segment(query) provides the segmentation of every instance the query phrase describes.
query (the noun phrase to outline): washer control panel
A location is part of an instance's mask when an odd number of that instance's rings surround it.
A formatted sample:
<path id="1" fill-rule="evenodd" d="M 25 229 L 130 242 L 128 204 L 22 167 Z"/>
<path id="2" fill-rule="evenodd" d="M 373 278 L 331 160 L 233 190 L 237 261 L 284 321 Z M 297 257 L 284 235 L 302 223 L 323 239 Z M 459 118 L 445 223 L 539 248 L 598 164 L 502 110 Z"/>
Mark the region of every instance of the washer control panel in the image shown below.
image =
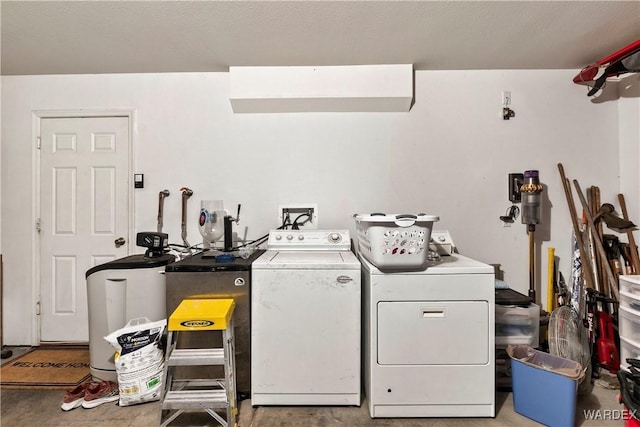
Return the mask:
<path id="1" fill-rule="evenodd" d="M 351 246 L 351 242 L 350 235 L 348 230 L 306 230 L 271 230 L 269 236 L 267 244 L 267 249 L 290 250 L 329 250 L 333 251 L 342 250 L 350 250 Z"/>

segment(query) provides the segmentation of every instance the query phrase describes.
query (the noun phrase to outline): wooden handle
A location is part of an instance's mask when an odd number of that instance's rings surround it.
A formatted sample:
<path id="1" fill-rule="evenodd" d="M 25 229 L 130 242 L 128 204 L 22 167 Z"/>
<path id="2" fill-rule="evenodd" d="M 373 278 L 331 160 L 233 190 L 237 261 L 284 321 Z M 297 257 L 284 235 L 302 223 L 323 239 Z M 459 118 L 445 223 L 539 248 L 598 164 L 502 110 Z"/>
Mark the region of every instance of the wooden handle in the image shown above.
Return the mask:
<path id="1" fill-rule="evenodd" d="M 550 314 L 554 308 L 554 281 L 555 259 L 555 248 L 549 246 L 548 250 L 547 281 L 547 305 L 546 309 Z"/>
<path id="2" fill-rule="evenodd" d="M 573 182 L 577 192 L 584 211 L 586 215 L 588 225 L 594 235 L 597 235 L 597 229 L 594 223 L 593 218 L 579 184 L 575 178 Z M 619 300 L 618 284 L 609 264 L 610 263 L 604 263 L 605 270 L 609 284 L 610 290 L 614 293 L 616 300 Z M 600 258 L 606 260 L 607 258 L 605 249 L 601 240 L 596 238 L 594 241 Z"/>
<path id="3" fill-rule="evenodd" d="M 582 238 L 582 234 L 578 223 L 578 219 L 569 181 L 565 175 L 563 165 L 558 162 L 558 168 L 560 173 L 564 191 L 565 193 L 576 240 L 578 246 L 583 267 L 582 270 L 584 278 L 589 288 L 595 289 L 594 284 L 593 269 L 590 263 L 589 255 Z"/>
<path id="4" fill-rule="evenodd" d="M 633 269 L 636 273 L 636 274 L 640 273 L 640 259 L 638 255 L 638 250 L 634 240 L 633 231 L 628 228 L 626 231 L 630 247 Z M 623 194 L 618 194 L 618 198 L 620 205 L 621 211 L 624 219 L 629 221 L 625 199 Z"/>

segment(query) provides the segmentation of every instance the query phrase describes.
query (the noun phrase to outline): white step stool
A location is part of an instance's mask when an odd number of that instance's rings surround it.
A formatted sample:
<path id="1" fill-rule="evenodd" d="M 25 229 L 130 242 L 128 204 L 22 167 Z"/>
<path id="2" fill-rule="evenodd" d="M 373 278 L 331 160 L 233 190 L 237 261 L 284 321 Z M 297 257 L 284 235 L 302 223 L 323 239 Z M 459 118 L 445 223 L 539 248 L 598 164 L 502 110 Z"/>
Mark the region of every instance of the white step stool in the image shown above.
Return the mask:
<path id="1" fill-rule="evenodd" d="M 184 412 L 205 411 L 224 427 L 236 427 L 237 414 L 235 358 L 235 344 L 233 322 L 233 313 L 235 304 L 233 299 L 187 299 L 182 301 L 169 318 L 167 344 L 164 372 L 163 390 L 161 400 L 160 426 L 164 427 Z M 204 331 L 219 331 L 223 337 L 223 348 L 177 348 L 177 336 L 181 333 L 198 333 Z M 199 378 L 173 379 L 173 368 L 180 366 L 210 366 L 213 365 L 224 365 L 225 379 Z"/>

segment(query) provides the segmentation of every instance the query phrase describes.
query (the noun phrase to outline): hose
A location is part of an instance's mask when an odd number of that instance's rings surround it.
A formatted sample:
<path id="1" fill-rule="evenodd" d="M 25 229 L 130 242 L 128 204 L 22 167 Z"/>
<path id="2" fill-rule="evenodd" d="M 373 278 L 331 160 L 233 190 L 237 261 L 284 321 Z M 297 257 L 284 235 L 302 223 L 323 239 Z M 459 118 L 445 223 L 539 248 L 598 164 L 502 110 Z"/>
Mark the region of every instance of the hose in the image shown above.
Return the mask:
<path id="1" fill-rule="evenodd" d="M 182 232 L 181 234 L 182 240 L 186 248 L 190 248 L 191 246 L 187 240 L 187 225 L 186 220 L 187 212 L 187 200 L 192 196 L 193 192 L 192 190 L 186 187 L 182 187 L 180 191 L 182 192 L 182 217 L 181 226 Z"/>
<path id="2" fill-rule="evenodd" d="M 158 217 L 157 215 L 157 232 L 160 233 L 162 232 L 163 224 L 163 210 L 164 198 L 169 197 L 170 193 L 168 189 L 159 192 Z"/>

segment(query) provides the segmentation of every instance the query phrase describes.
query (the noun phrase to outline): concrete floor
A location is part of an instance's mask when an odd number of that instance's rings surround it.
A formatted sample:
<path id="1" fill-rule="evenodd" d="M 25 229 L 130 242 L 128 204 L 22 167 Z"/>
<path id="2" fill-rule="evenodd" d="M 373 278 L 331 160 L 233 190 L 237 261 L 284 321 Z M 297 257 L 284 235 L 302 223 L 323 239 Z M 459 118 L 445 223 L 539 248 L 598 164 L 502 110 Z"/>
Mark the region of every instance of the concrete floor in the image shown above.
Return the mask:
<path id="1" fill-rule="evenodd" d="M 252 407 L 249 399 L 240 402 L 239 427 L 330 427 L 334 426 L 357 427 L 373 426 L 378 427 L 407 427 L 430 426 L 435 427 L 458 426 L 491 427 L 536 426 L 541 425 L 514 412 L 512 392 L 496 392 L 496 418 L 471 418 L 371 419 L 365 402 L 359 407 Z M 0 425 L 18 427 L 47 426 L 82 427 L 92 426 L 99 427 L 128 426 L 135 427 L 158 426 L 160 409 L 159 402 L 153 402 L 127 407 L 120 407 L 113 403 L 107 403 L 92 409 L 77 408 L 66 413 L 59 408 L 64 394 L 64 390 L 21 390 L 1 389 L 0 394 Z M 576 427 L 619 427 L 624 423 L 619 419 L 605 419 L 619 417 L 622 408 L 617 399 L 619 391 L 606 388 L 596 384 L 591 395 L 579 398 L 576 411 Z M 219 426 L 217 422 L 203 412 L 180 416 L 170 425 L 183 426 Z M 600 419 L 586 419 L 584 411 L 600 409 Z"/>

